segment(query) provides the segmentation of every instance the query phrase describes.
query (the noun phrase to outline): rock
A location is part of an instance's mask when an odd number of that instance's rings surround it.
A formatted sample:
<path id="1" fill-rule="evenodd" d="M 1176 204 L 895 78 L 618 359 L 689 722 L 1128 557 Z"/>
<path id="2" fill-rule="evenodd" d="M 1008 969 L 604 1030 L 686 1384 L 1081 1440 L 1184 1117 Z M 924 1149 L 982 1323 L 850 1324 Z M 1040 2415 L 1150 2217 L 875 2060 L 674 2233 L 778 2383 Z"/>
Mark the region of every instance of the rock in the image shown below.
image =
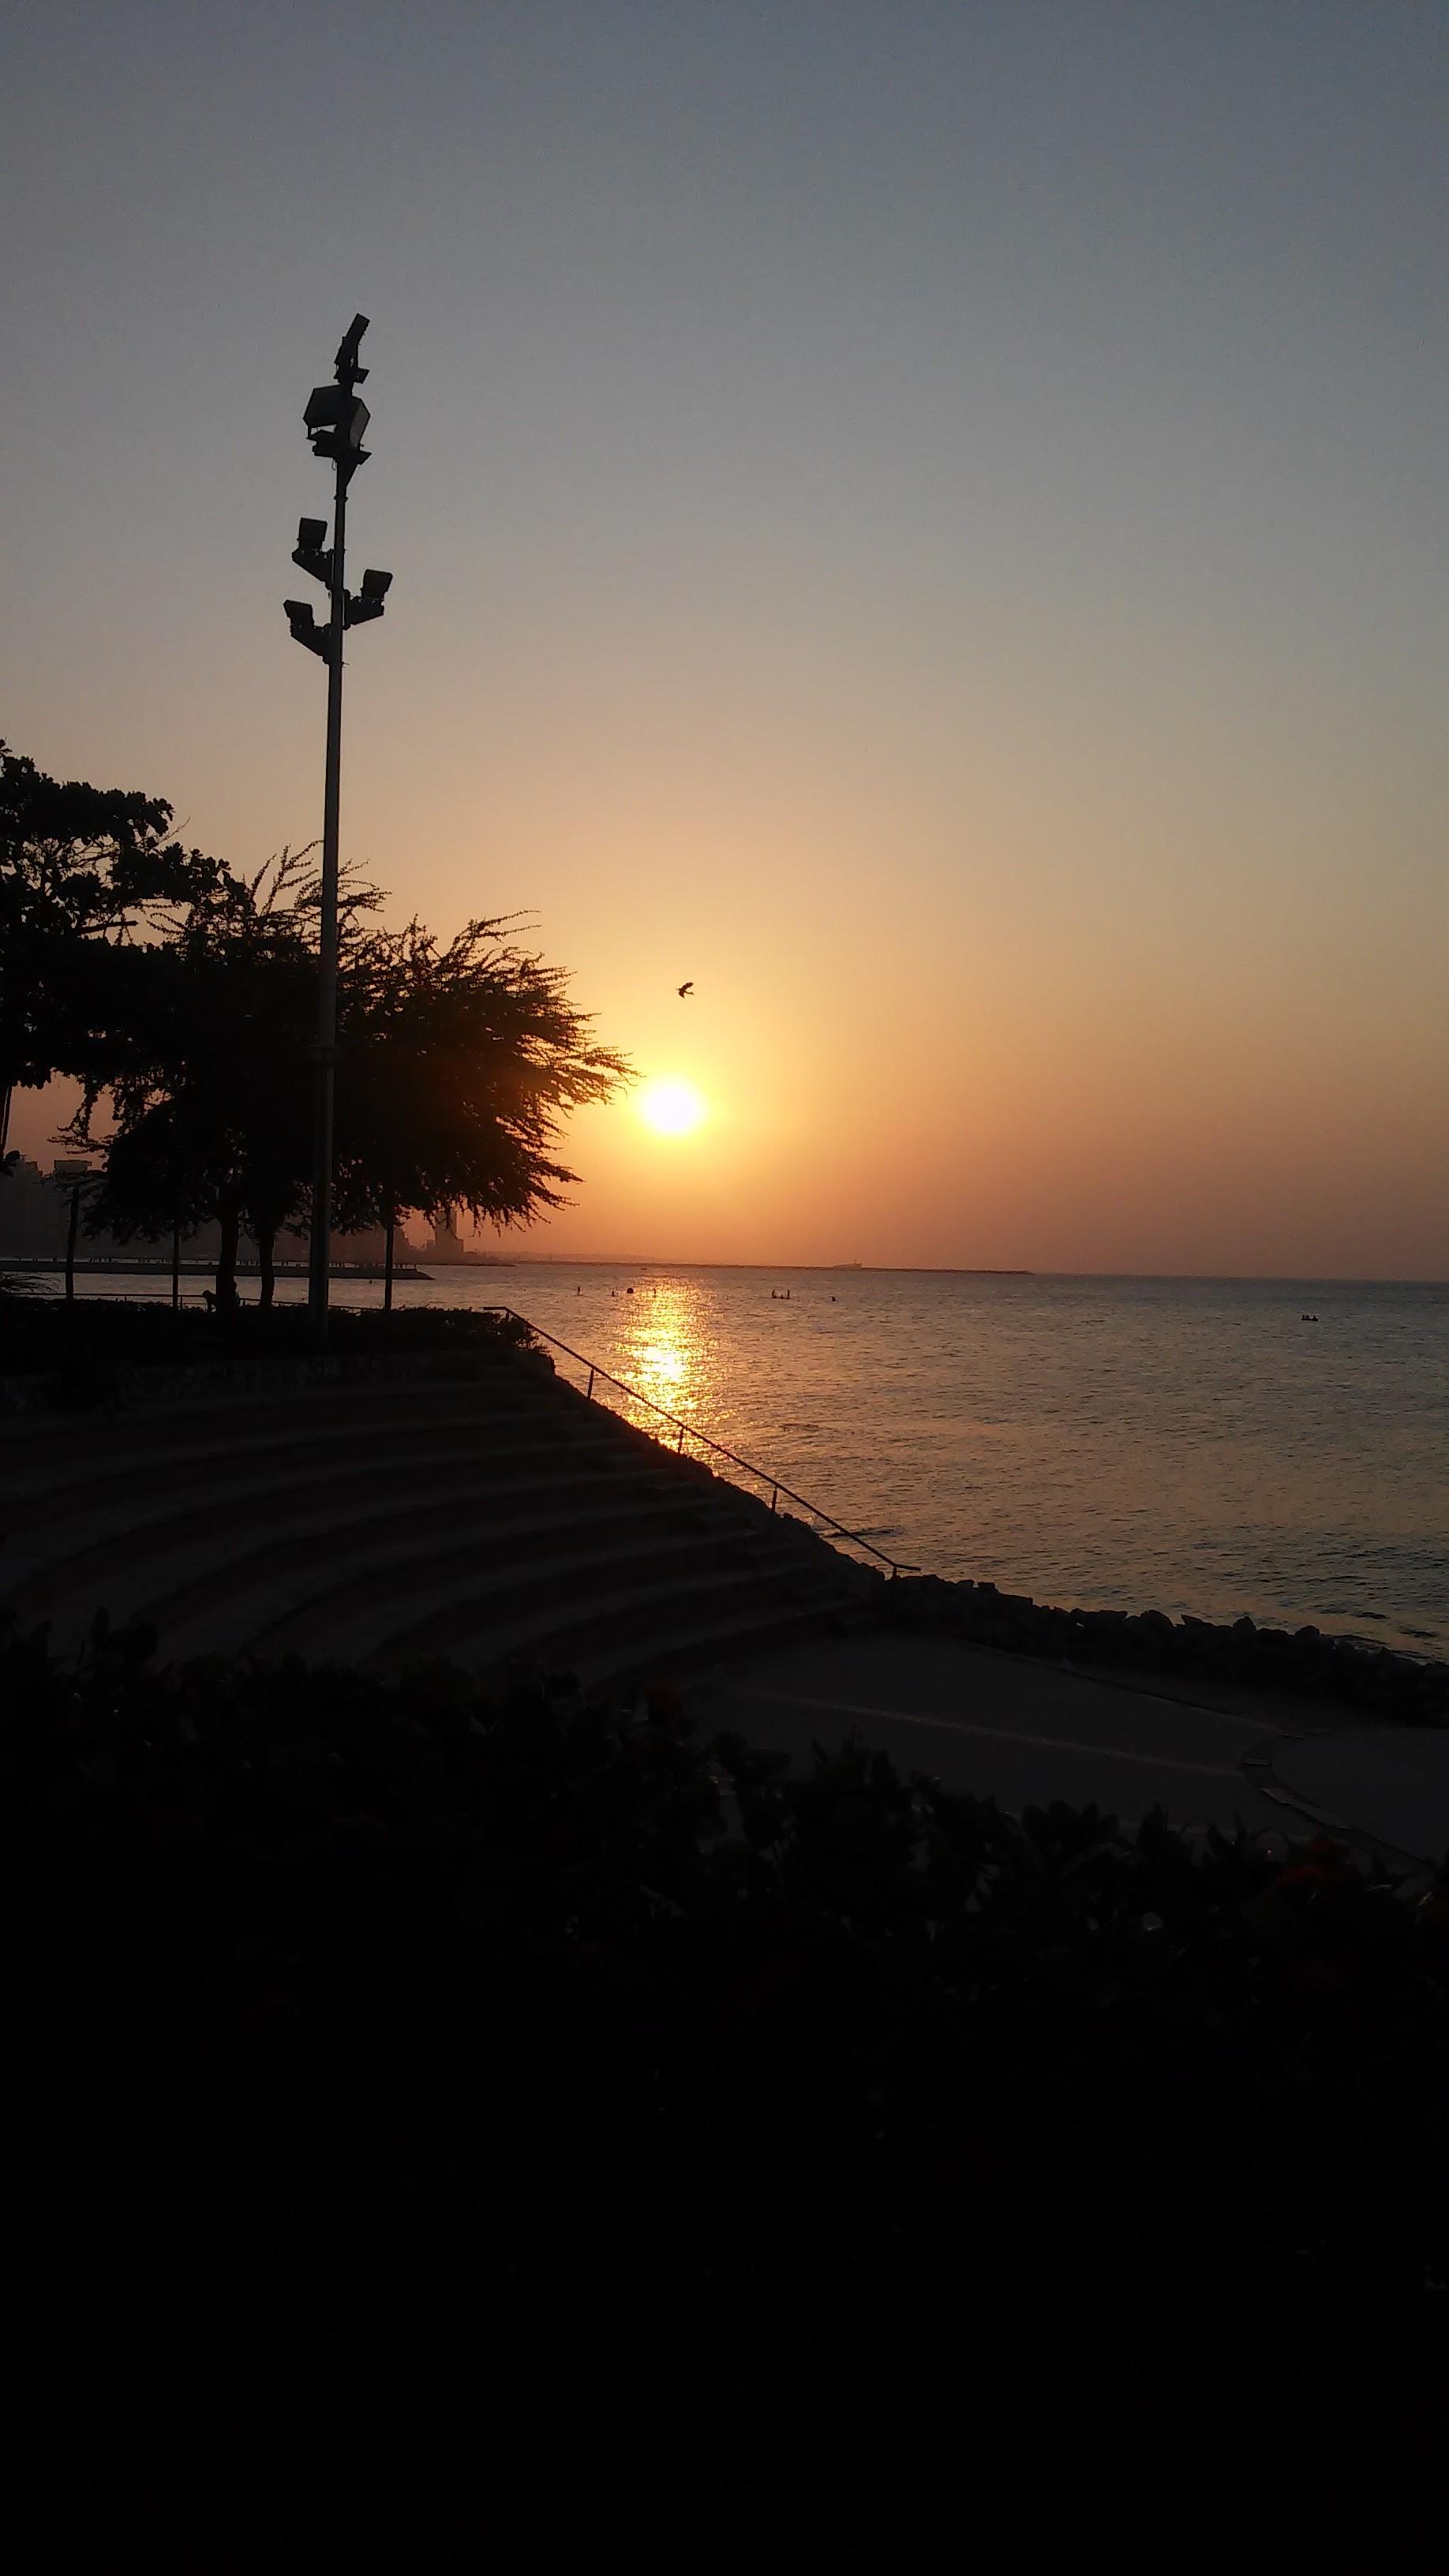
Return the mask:
<path id="1" fill-rule="evenodd" d="M 992 1582 L 906 1576 L 877 1588 L 887 1616 L 905 1625 L 944 1627 L 962 1638 L 1003 1650 L 1105 1663 L 1120 1662 L 1160 1668 L 1194 1667 L 1241 1682 L 1262 1679 L 1276 1687 L 1319 1692 L 1409 1723 L 1449 1723 L 1449 1661 L 1420 1664 L 1388 1648 L 1304 1626 L 1295 1632 L 1257 1624 L 1250 1615 L 1223 1626 L 1184 1613 L 1179 1622 L 1156 1608 L 1137 1613 L 1040 1604 L 1028 1596 L 1003 1594 Z"/>

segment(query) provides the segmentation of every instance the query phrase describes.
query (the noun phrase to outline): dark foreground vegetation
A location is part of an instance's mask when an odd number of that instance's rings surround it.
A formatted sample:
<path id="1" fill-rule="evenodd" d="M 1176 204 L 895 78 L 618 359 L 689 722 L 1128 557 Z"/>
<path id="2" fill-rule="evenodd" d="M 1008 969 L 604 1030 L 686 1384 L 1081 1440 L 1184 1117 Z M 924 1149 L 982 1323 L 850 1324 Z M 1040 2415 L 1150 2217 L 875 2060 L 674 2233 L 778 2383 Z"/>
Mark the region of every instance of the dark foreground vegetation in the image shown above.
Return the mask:
<path id="1" fill-rule="evenodd" d="M 661 2541 L 676 2565 L 918 2564 L 1023 2553 L 1045 2514 L 1089 2566 L 1124 2518 L 1184 2564 L 1184 2517 L 1232 2533 L 1237 2502 L 1373 2491 L 1386 2524 L 1444 2410 L 1449 1891 L 1371 1879 L 1328 1841 L 1290 1852 L 1055 1810 L 1013 1820 L 855 1748 L 794 1779 L 735 1740 L 700 1751 L 667 1689 L 636 1710 L 586 1705 L 569 1679 L 524 1678 L 500 1701 L 445 1671 L 388 1686 L 343 1670 L 157 1669 L 149 1637 L 99 1632 L 78 1670 L 14 1634 L 3 1645 L 6 1867 L 22 1974 L 12 2117 L 27 2159 L 24 2384 L 33 2455 L 47 2462 L 47 2539 L 85 2518 L 116 2553 L 180 2537 L 190 2564 L 438 2564 L 438 2535 L 459 2524 L 512 2563 L 606 2563 Z"/>

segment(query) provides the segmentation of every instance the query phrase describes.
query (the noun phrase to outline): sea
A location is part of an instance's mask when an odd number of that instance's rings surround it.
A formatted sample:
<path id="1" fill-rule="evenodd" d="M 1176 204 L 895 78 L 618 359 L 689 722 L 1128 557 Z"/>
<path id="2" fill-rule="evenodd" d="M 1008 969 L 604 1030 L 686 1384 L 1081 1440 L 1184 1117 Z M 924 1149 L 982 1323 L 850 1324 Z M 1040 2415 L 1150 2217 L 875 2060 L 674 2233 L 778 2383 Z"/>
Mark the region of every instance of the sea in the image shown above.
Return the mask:
<path id="1" fill-rule="evenodd" d="M 841 1525 L 899 1564 L 1056 1603 L 1323 1627 L 1432 1656 L 1449 1653 L 1449 1284 L 995 1275 L 937 1271 L 780 1269 L 504 1261 L 448 1267 L 396 1286 L 399 1305 L 509 1306 L 550 1337 L 558 1370 L 633 1417 L 769 1495 L 781 1485 L 780 1508 Z M 88 1293 L 167 1295 L 170 1283 L 119 1274 L 76 1282 Z M 339 1303 L 379 1304 L 380 1285 L 338 1280 Z M 704 1447 L 706 1437 L 746 1464 L 737 1468 Z"/>

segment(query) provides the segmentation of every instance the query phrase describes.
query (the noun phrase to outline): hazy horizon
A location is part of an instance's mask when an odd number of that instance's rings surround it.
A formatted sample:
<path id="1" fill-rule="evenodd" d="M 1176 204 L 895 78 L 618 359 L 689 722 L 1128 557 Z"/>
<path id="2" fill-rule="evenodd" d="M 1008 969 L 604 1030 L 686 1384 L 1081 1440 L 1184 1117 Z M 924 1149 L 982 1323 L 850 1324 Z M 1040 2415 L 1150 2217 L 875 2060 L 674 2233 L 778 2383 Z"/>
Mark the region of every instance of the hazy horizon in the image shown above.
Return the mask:
<path id="1" fill-rule="evenodd" d="M 507 1238 L 480 1233 L 460 1258 L 441 1259 L 416 1242 L 399 1239 L 396 1258 L 399 1269 L 433 1264 L 431 1276 L 445 1276 L 449 1267 L 516 1266 L 636 1269 L 657 1271 L 746 1270 L 762 1273 L 893 1275 L 1160 1283 L 1344 1287 L 1449 1287 L 1449 1277 L 1432 1274 L 1346 1274 L 1310 1272 L 1127 1271 L 1037 1268 L 1025 1266 L 873 1261 L 750 1260 L 626 1252 L 523 1248 L 527 1241 L 537 1246 L 547 1229 L 538 1227 L 519 1239 L 519 1248 L 507 1249 Z M 112 1275 L 125 1276 L 130 1266 L 126 1253 L 97 1254 L 82 1240 L 78 1261 L 82 1270 L 99 1257 Z M 137 1244 L 137 1271 L 170 1271 L 170 1249 Z M 7 1256 L 16 1264 L 48 1273 L 64 1267 L 60 1254 L 41 1260 L 34 1255 Z M 278 1277 L 302 1275 L 294 1253 L 278 1248 Z M 253 1275 L 258 1267 L 253 1255 L 238 1262 L 241 1274 Z M 182 1261 L 210 1273 L 210 1263 L 196 1264 L 183 1241 Z"/>
<path id="2" fill-rule="evenodd" d="M 1044 1275 L 1440 1281 L 1449 1273 L 1444 478 L 1447 21 L 1406 5 L 935 5 L 935 0 L 728 0 L 691 12 L 653 0 L 187 7 L 31 0 L 8 15 L 4 431 L 12 501 L 0 732 L 49 771 L 168 796 L 184 835 L 247 871 L 320 829 L 323 683 L 282 619 L 297 517 L 328 506 L 300 415 L 354 309 L 368 312 L 372 459 L 353 490 L 354 560 L 394 571 L 388 614 L 349 658 L 343 851 L 444 933 L 472 914 L 523 911 L 611 1045 L 701 1095 L 709 1114 L 690 1134 L 654 1134 L 629 1100 L 576 1118 L 563 1153 L 584 1184 L 524 1257 L 665 1238 L 693 1265 L 1021 1269 Z M 20 1094 L 11 1142 L 46 1152 L 57 1102 Z"/>

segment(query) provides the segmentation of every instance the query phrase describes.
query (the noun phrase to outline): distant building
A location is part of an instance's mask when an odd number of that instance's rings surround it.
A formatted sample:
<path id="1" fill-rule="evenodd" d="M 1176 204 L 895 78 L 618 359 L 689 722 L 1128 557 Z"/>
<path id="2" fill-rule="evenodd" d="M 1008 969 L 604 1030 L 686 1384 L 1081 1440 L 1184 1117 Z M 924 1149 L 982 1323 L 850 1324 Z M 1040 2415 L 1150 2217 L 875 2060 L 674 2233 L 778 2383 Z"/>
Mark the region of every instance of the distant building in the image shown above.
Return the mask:
<path id="1" fill-rule="evenodd" d="M 386 1236 L 384 1227 L 378 1226 L 334 1235 L 332 1239 L 331 1253 L 334 1263 L 382 1268 L 386 1257 Z M 402 1256 L 395 1246 L 395 1260 Z"/>
<path id="2" fill-rule="evenodd" d="M 453 1211 L 448 1209 L 440 1222 L 434 1226 L 425 1257 L 436 1262 L 456 1261 L 468 1257 L 467 1250 L 456 1228 Z"/>
<path id="3" fill-rule="evenodd" d="M 0 1178 L 0 1255 L 46 1257 L 63 1255 L 69 1211 L 64 1195 L 34 1161 L 20 1157 L 6 1177 Z"/>
<path id="4" fill-rule="evenodd" d="M 47 1174 L 35 1161 L 20 1156 L 7 1176 L 0 1178 L 0 1256 L 44 1261 L 64 1259 L 74 1185 L 96 1172 L 97 1166 L 87 1157 L 58 1157 Z M 93 1236 L 86 1230 L 83 1199 L 78 1251 L 81 1260 L 110 1256 L 117 1248 L 108 1232 Z"/>

